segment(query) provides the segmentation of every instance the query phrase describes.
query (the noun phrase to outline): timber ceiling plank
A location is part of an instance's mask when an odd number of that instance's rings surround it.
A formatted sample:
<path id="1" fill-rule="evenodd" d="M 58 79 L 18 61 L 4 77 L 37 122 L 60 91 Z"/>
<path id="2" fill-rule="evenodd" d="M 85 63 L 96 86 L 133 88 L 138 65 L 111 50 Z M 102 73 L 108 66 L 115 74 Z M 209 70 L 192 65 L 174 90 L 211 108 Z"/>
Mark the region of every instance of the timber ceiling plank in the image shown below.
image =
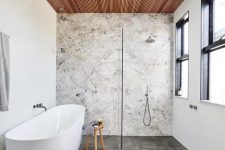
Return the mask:
<path id="1" fill-rule="evenodd" d="M 176 9 L 183 1 L 184 0 L 47 0 L 58 13 L 173 13 Z"/>

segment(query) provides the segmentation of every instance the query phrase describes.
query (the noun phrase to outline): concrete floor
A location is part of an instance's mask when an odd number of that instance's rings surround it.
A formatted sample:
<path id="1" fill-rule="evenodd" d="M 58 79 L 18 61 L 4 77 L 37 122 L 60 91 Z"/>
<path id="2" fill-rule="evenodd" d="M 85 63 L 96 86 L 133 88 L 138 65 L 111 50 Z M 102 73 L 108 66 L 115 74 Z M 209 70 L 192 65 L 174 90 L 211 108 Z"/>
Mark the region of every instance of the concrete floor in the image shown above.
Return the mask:
<path id="1" fill-rule="evenodd" d="M 187 150 L 183 145 L 178 142 L 175 138 L 170 136 L 156 137 L 155 136 L 149 137 L 133 137 L 127 136 L 129 137 L 124 136 L 126 137 L 123 137 L 123 150 Z M 121 141 L 119 136 L 104 136 L 105 148 L 107 150 L 120 150 L 120 143 Z M 94 149 L 93 138 L 94 137 L 91 137 L 89 146 L 89 150 L 93 150 Z M 84 150 L 85 148 L 85 137 L 83 137 L 81 146 L 80 150 Z M 100 150 L 101 148 L 100 143 L 99 145 L 98 148 Z M 100 140 L 98 136 L 98 142 L 99 144 L 100 142 Z"/>

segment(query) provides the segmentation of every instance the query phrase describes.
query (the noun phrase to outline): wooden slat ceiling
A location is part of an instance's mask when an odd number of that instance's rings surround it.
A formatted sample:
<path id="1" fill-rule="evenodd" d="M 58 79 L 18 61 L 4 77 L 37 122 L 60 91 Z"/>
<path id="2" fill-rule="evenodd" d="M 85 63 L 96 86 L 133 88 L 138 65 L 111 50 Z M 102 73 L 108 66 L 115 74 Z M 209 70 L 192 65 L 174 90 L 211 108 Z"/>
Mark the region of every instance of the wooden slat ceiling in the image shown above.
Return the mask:
<path id="1" fill-rule="evenodd" d="M 48 1 L 56 11 L 56 12 L 61 13 L 173 13 L 176 9 L 182 2 L 184 0 L 48 0 Z"/>

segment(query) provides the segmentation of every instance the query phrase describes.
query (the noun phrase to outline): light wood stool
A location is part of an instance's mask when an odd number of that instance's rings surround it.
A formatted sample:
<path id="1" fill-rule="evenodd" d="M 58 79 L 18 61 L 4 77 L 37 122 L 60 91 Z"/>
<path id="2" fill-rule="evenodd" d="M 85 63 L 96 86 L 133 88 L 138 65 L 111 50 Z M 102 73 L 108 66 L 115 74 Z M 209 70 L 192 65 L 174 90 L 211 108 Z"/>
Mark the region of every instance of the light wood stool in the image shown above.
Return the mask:
<path id="1" fill-rule="evenodd" d="M 97 148 L 98 144 L 97 140 L 97 136 L 98 132 L 97 134 L 98 131 L 100 135 L 101 147 L 102 145 L 102 150 L 105 150 L 104 142 L 103 139 L 102 130 L 104 127 L 104 123 L 103 122 L 99 122 L 101 123 L 97 126 L 94 126 L 94 150 L 95 150 L 99 149 Z M 90 136 L 88 133 L 86 136 L 86 150 L 88 150 L 89 144 L 89 140 Z"/>

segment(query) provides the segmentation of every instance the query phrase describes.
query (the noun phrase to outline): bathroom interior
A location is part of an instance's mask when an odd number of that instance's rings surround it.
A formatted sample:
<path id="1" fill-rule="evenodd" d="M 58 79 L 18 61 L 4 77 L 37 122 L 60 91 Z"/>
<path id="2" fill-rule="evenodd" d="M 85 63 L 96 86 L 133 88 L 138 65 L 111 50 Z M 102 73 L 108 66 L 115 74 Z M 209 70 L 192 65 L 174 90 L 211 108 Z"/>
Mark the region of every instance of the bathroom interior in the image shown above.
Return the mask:
<path id="1" fill-rule="evenodd" d="M 95 150 L 99 149 L 113 150 L 225 150 L 225 144 L 225 55 L 225 0 L 34 0 L 0 0 L 0 7 L 0 150 Z"/>

